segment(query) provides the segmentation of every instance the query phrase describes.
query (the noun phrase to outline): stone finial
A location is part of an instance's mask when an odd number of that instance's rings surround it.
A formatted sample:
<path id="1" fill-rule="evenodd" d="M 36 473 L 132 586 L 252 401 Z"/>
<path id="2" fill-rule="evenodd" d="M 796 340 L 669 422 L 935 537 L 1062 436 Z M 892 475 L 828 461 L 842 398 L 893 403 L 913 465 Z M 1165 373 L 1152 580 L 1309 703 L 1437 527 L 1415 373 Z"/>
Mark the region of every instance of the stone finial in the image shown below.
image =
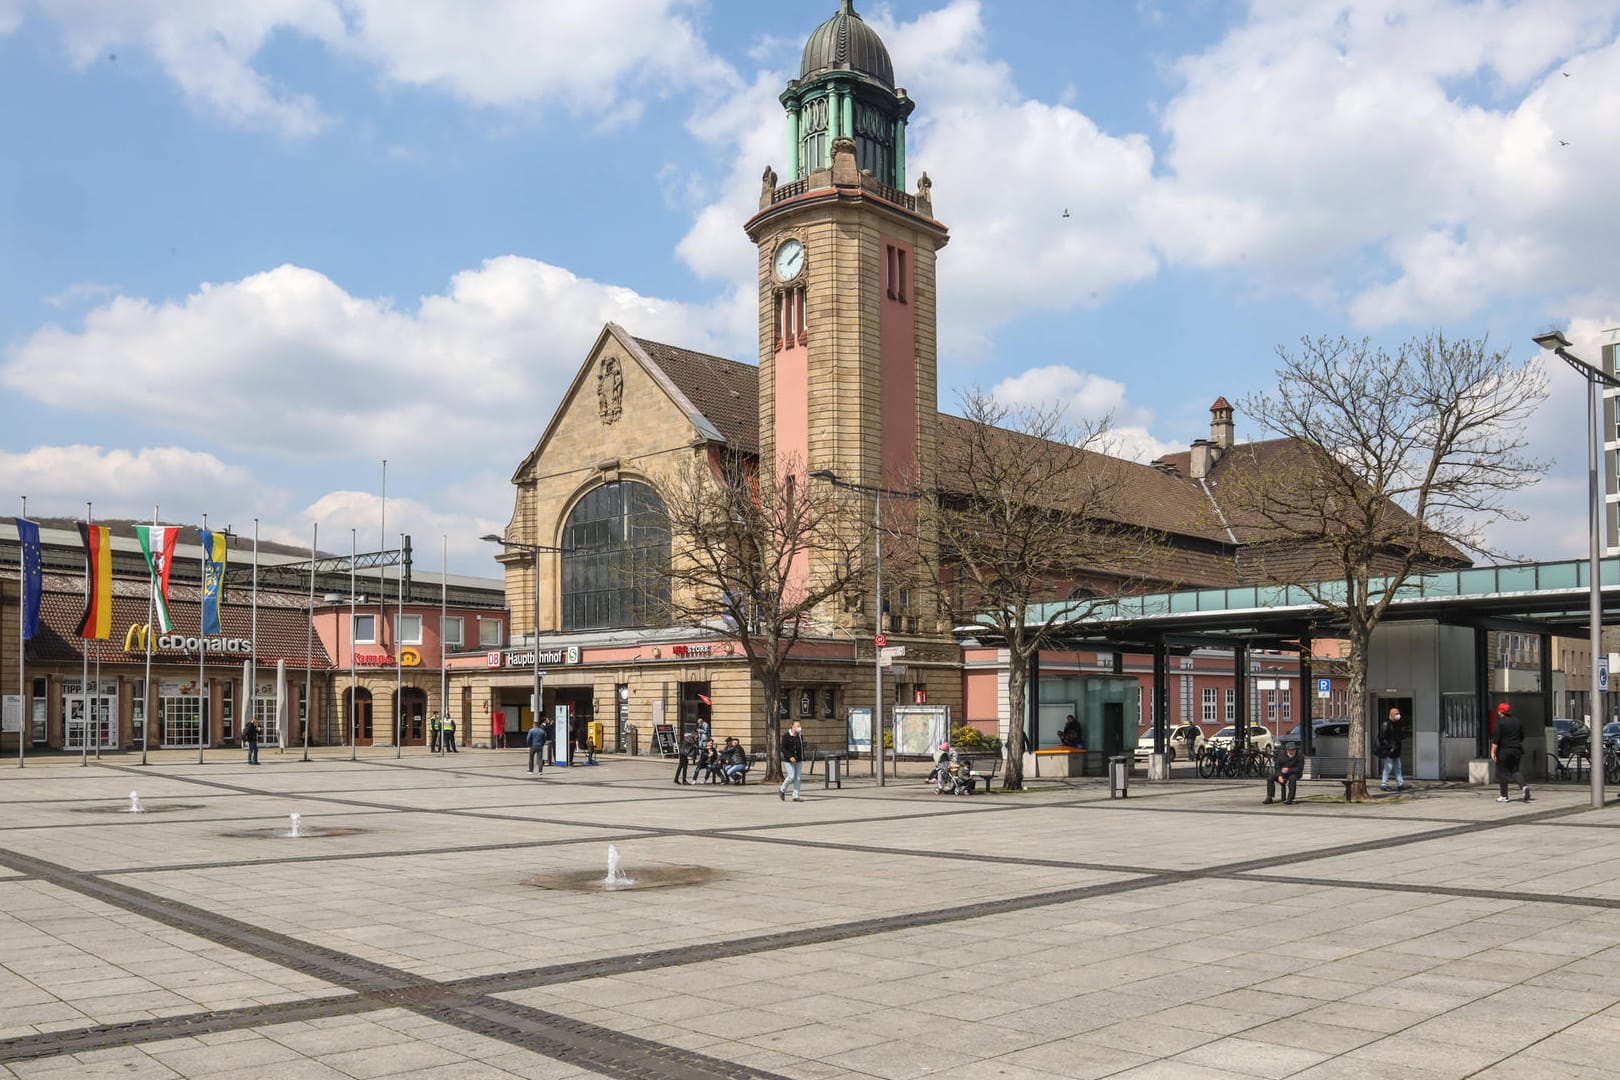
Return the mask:
<path id="1" fill-rule="evenodd" d="M 856 145 L 853 139 L 843 136 L 834 140 L 831 147 L 832 155 L 832 181 L 835 186 L 858 186 L 860 182 L 859 171 L 856 162 Z"/>
<path id="2" fill-rule="evenodd" d="M 932 189 L 932 181 L 925 170 L 918 179 L 916 197 L 919 211 L 932 217 L 931 193 Z"/>
<path id="3" fill-rule="evenodd" d="M 762 185 L 759 203 L 760 209 L 768 208 L 771 204 L 772 196 L 777 185 L 778 177 L 775 171 L 771 166 L 767 165 L 764 170 L 762 177 Z"/>

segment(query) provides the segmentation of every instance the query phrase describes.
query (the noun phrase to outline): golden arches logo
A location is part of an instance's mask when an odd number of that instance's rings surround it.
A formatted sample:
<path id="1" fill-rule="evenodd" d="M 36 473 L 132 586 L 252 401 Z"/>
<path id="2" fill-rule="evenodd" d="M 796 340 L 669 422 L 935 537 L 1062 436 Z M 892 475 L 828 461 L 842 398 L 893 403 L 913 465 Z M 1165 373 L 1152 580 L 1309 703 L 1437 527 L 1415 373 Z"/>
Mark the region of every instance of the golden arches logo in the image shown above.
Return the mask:
<path id="1" fill-rule="evenodd" d="M 154 643 L 151 624 L 131 624 L 127 630 L 123 649 L 127 653 L 146 653 Z"/>

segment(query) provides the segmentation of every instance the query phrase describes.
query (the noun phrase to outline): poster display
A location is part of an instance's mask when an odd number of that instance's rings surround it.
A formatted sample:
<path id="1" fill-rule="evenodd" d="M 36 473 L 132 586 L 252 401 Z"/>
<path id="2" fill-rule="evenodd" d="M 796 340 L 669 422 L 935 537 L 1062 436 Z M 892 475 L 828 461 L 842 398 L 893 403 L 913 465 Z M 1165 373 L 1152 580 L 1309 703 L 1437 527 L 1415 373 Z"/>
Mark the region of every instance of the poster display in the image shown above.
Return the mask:
<path id="1" fill-rule="evenodd" d="M 847 749 L 851 752 L 870 753 L 872 745 L 872 709 L 868 707 L 854 707 L 846 710 L 847 736 Z"/>
<path id="2" fill-rule="evenodd" d="M 893 711 L 895 735 L 894 743 L 897 754 L 915 757 L 931 757 L 941 743 L 949 739 L 950 711 L 948 706 L 940 705 L 895 706 Z"/>

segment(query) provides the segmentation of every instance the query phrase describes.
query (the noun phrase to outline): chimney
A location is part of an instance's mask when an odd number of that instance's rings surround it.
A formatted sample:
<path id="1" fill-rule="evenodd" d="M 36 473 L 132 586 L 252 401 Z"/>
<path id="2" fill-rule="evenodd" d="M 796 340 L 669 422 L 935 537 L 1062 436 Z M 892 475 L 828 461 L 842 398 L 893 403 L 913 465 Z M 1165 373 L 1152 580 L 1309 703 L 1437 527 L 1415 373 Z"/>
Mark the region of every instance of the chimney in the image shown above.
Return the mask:
<path id="1" fill-rule="evenodd" d="M 1223 396 L 1217 398 L 1210 408 L 1212 418 L 1210 442 L 1215 446 L 1215 460 L 1219 458 L 1224 451 L 1232 448 L 1235 442 L 1233 415 L 1233 408 Z"/>
<path id="2" fill-rule="evenodd" d="M 1207 477 L 1220 452 L 1209 440 L 1197 439 L 1192 442 L 1189 463 L 1189 474 L 1192 479 L 1201 480 Z"/>

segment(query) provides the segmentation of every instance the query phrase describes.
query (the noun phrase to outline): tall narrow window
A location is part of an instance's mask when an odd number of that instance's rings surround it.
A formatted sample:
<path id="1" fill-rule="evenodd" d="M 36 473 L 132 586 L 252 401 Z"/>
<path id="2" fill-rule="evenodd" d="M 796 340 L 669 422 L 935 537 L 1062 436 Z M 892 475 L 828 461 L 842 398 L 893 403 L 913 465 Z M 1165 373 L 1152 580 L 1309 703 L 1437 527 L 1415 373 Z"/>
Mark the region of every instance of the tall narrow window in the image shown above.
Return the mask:
<path id="1" fill-rule="evenodd" d="M 908 287 L 907 277 L 908 273 L 907 262 L 907 252 L 903 249 L 897 249 L 897 271 L 896 284 L 899 302 L 907 303 Z"/>

